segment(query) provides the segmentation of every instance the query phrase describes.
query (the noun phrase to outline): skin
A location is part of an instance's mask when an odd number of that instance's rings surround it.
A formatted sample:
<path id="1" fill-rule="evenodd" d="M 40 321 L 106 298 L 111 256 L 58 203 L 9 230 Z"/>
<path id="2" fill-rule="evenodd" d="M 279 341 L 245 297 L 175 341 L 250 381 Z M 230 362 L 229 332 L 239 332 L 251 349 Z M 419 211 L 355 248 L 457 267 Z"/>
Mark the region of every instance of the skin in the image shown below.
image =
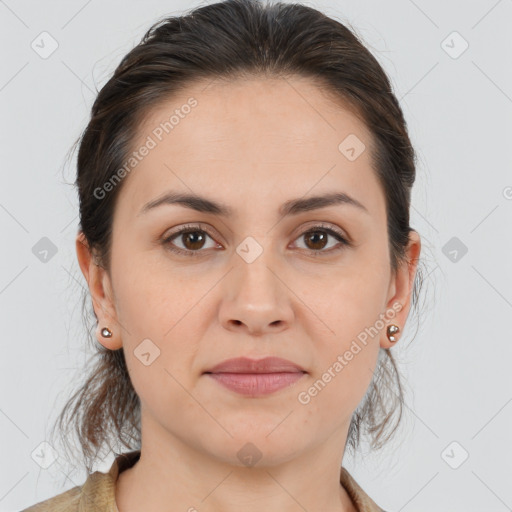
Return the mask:
<path id="1" fill-rule="evenodd" d="M 407 260 L 394 275 L 390 266 L 384 195 L 370 162 L 371 135 L 361 121 L 305 78 L 199 82 L 155 108 L 140 127 L 137 148 L 155 128 L 193 95 L 199 103 L 125 178 L 115 209 L 110 273 L 94 263 L 83 236 L 77 235 L 76 247 L 80 267 L 87 280 L 100 327 L 110 326 L 113 338 L 97 338 L 108 349 L 124 348 L 129 374 L 142 405 L 142 452 L 138 464 L 120 474 L 115 497 L 120 512 L 174 510 L 226 511 L 356 511 L 338 478 L 351 417 L 370 384 L 380 348 L 392 347 L 384 328 L 365 345 L 308 404 L 299 403 L 298 394 L 310 388 L 365 329 L 396 303 L 403 307 L 390 321 L 403 329 L 409 312 L 412 288 L 421 246 L 418 234 L 412 231 Z M 298 383 L 264 397 L 252 398 L 229 391 L 202 373 L 225 359 L 241 356 L 260 358 L 269 355 L 279 356 L 301 365 L 308 372 Z M 138 216 L 143 206 L 169 190 L 202 195 L 234 208 L 235 215 L 229 219 L 168 203 Z M 367 211 L 343 203 L 282 218 L 277 209 L 287 200 L 332 192 L 345 192 L 363 204 Z M 180 235 L 173 240 L 175 247 L 203 252 L 197 257 L 176 254 L 160 241 L 188 223 L 201 223 L 204 245 Z M 318 224 L 338 229 L 354 243 L 343 247 L 331 234 L 324 245 L 303 235 Z M 355 134 L 368 148 L 355 160 L 350 162 L 337 147 L 350 134 Z M 146 337 L 160 349 L 160 355 L 146 367 L 133 352 Z M 235 250 L 250 235 L 264 250 L 256 260 L 248 264 Z M 243 464 L 236 454 L 249 442 L 256 446 L 262 457 L 253 468 Z M 324 251 L 315 257 L 314 249 Z"/>

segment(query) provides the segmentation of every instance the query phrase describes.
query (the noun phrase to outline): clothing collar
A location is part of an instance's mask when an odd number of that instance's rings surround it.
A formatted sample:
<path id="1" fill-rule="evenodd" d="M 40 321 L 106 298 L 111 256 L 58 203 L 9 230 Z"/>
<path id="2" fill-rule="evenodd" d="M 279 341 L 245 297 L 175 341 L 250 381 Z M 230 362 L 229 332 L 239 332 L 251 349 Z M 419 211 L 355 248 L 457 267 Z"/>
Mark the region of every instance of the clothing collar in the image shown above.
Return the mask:
<path id="1" fill-rule="evenodd" d="M 104 473 L 97 471 L 90 475 L 84 484 L 79 506 L 79 512 L 87 512 L 93 510 L 105 510 L 109 512 L 118 512 L 115 501 L 115 488 L 120 473 L 125 470 L 133 466 L 140 459 L 140 449 L 117 455 L 108 472 Z M 347 492 L 353 501 L 358 512 L 384 512 L 363 490 L 356 481 L 350 474 L 346 468 L 341 467 L 340 474 L 340 482 Z"/>

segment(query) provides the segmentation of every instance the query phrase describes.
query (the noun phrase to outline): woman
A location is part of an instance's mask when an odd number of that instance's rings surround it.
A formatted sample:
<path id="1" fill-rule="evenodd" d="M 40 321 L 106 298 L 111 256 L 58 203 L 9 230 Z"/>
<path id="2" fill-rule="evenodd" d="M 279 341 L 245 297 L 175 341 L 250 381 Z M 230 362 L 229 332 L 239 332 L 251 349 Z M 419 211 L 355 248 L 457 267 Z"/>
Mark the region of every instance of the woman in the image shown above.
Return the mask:
<path id="1" fill-rule="evenodd" d="M 136 511 L 377 511 L 381 510 L 341 464 L 346 449 L 357 449 L 361 432 L 367 432 L 376 450 L 397 430 L 392 420 L 403 404 L 400 383 L 390 348 L 400 339 L 421 282 L 418 265 L 421 245 L 418 233 L 409 226 L 410 196 L 415 177 L 414 156 L 402 111 L 378 62 L 347 27 L 307 6 L 227 0 L 157 22 L 127 55 L 99 93 L 79 146 L 77 183 L 80 205 L 80 225 L 76 245 L 78 261 L 88 285 L 96 319 L 99 361 L 85 385 L 74 395 L 60 416 L 61 426 L 74 401 L 68 424 L 75 424 L 89 474 L 99 452 L 111 448 L 117 455 L 109 473 L 95 472 L 83 484 L 25 510 Z M 122 454 L 113 448 L 119 441 L 128 449 Z"/>

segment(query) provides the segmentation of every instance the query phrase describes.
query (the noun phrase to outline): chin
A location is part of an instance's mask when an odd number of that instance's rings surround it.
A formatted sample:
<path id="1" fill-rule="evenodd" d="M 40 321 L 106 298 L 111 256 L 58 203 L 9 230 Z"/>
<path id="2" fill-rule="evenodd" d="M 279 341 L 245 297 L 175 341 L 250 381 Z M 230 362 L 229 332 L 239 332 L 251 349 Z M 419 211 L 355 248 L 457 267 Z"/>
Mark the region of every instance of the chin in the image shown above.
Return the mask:
<path id="1" fill-rule="evenodd" d="M 239 430 L 235 432 L 229 430 L 233 437 L 224 438 L 222 442 L 218 440 L 212 440 L 213 446 L 209 447 L 212 456 L 230 465 L 242 467 L 272 467 L 294 459 L 300 447 L 297 445 L 303 442 L 303 437 L 299 440 L 295 439 L 285 430 L 279 431 L 281 427 L 277 427 L 275 422 L 271 429 L 254 427 L 249 430 Z"/>

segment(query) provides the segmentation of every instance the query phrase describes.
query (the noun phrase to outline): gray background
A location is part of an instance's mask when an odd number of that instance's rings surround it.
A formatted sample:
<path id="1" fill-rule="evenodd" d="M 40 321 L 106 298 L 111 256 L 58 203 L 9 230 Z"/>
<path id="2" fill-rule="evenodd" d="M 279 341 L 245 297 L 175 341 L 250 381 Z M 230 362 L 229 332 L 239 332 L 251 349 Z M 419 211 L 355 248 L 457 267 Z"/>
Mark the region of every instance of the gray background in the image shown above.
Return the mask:
<path id="1" fill-rule="evenodd" d="M 344 460 L 344 464 L 368 494 L 388 511 L 512 511 L 511 461 L 512 401 L 510 362 L 512 355 L 510 324 L 512 316 L 512 175 L 510 163 L 512 96 L 512 0 L 451 1 L 393 0 L 307 2 L 311 5 L 353 26 L 389 73 L 404 110 L 419 158 L 417 181 L 413 195 L 412 224 L 422 235 L 428 298 L 418 334 L 412 342 L 414 322 L 394 350 L 406 383 L 405 421 L 395 441 L 378 454 Z M 0 483 L 0 510 L 16 511 L 82 483 L 86 475 L 71 471 L 63 455 L 47 469 L 40 468 L 34 455 L 47 438 L 48 429 L 75 384 L 90 353 L 84 342 L 84 329 L 81 322 L 81 290 L 85 283 L 75 258 L 74 241 L 78 221 L 76 196 L 73 187 L 75 160 L 65 161 L 68 150 L 85 125 L 95 94 L 118 63 L 156 19 L 200 4 L 180 1 L 28 1 L 0 0 L 0 31 L 3 63 L 0 70 L 1 146 L 0 226 L 1 230 L 0 302 L 2 337 L 0 416 L 2 465 Z M 41 44 L 43 30 L 59 43 L 56 51 L 45 60 L 30 45 Z M 49 241 L 55 246 L 56 254 L 38 252 Z M 98 470 L 106 470 L 112 461 L 108 456 Z"/>

